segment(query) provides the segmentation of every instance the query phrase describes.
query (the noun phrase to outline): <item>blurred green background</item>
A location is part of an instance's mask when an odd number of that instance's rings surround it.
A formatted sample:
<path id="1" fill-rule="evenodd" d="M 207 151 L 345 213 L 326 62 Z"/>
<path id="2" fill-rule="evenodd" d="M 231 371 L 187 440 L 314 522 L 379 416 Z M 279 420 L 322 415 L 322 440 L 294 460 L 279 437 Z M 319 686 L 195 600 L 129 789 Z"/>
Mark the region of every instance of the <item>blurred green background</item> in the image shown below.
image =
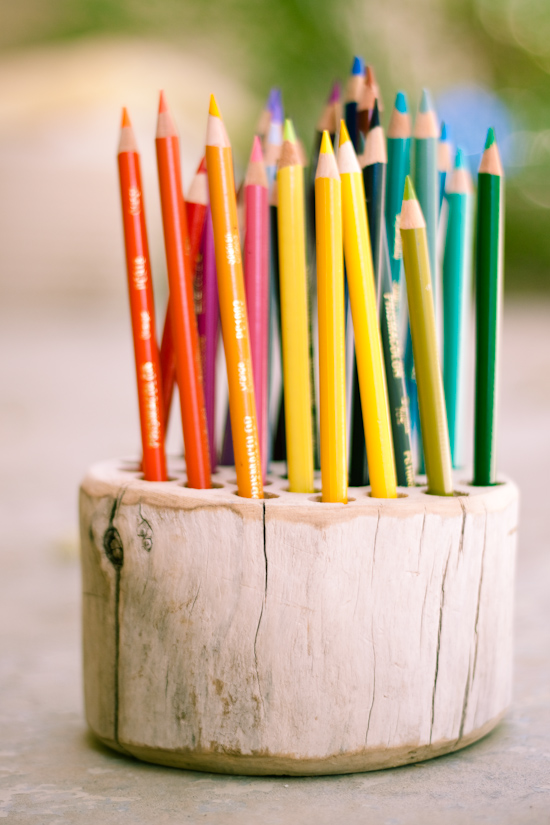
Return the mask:
<path id="1" fill-rule="evenodd" d="M 207 107 L 205 73 L 213 91 L 222 90 L 218 98 L 230 129 L 238 163 L 244 164 L 260 108 L 271 84 L 282 86 L 285 104 L 307 146 L 332 79 L 346 77 L 354 52 L 374 65 L 386 104 L 386 126 L 395 90 L 405 88 L 414 109 L 422 86 L 430 87 L 436 98 L 453 84 L 478 84 L 496 92 L 508 107 L 514 124 L 512 165 L 507 169 L 506 286 L 507 291 L 548 290 L 550 266 L 550 5 L 547 0 L 432 0 L 373 2 L 310 0 L 87 0 L 22 0 L 12 4 L 3 1 L 0 35 L 0 59 L 5 67 L 3 87 L 9 91 L 0 104 L 0 137 L 8 135 L 8 157 L 16 141 L 13 123 L 19 123 L 22 131 L 34 129 L 33 112 L 54 109 L 60 130 L 70 121 L 73 108 L 84 120 L 86 105 L 99 111 L 101 93 L 108 105 L 100 122 L 114 147 L 118 104 L 129 102 L 137 109 L 137 126 L 143 126 L 148 106 L 151 133 L 156 103 L 153 88 L 160 81 L 172 93 L 184 139 L 186 127 L 196 155 L 205 126 L 199 100 Z M 8 80 L 21 78 L 21 72 L 29 78 L 18 99 Z M 47 75 L 55 54 L 67 57 L 66 67 L 62 59 L 50 82 Z M 72 83 L 72 92 L 60 106 L 61 86 Z M 75 252 L 72 261 L 80 269 L 84 266 L 85 254 Z M 153 238 L 153 256 L 163 268 L 161 250 Z M 89 244 L 107 243 L 98 227 Z M 191 106 L 189 96 L 197 85 L 203 96 Z M 197 159 L 194 154 L 185 165 L 187 182 Z M 152 205 L 148 211 L 156 210 L 153 178 L 149 174 Z M 4 206 L 8 229 L 3 231 L 10 235 L 11 208 Z M 96 270 L 112 265 L 110 258 L 96 263 Z M 104 152 L 97 126 L 97 152 Z M 139 92 L 148 97 L 140 110 Z M 52 143 L 52 119 L 46 130 Z M 114 174 L 111 189 L 118 195 Z M 119 54 L 120 71 L 114 70 Z M 69 285 L 59 282 L 60 291 Z"/>

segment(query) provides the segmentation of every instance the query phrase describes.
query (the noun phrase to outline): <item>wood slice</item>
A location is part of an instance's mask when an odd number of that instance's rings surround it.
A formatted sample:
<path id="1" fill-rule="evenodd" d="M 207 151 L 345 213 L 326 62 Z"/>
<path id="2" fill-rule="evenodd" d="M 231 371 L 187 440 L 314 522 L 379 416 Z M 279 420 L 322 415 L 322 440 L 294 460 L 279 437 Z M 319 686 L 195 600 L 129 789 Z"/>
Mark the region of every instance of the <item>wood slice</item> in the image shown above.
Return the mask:
<path id="1" fill-rule="evenodd" d="M 367 488 L 350 488 L 349 504 L 321 504 L 319 495 L 290 494 L 287 480 L 272 474 L 264 502 L 238 497 L 234 469 L 222 468 L 213 478 L 218 487 L 205 491 L 186 488 L 183 460 L 170 460 L 170 483 L 143 482 L 132 462 L 112 461 L 93 466 L 81 487 L 85 712 L 91 729 L 104 743 L 149 762 L 226 773 L 306 775 L 358 772 L 416 762 L 464 747 L 489 732 L 503 716 L 511 696 L 512 628 L 518 490 L 510 480 L 490 488 L 469 487 L 464 472 L 455 476 L 456 498 L 429 496 L 422 487 L 408 489 L 397 500 L 372 499 Z"/>

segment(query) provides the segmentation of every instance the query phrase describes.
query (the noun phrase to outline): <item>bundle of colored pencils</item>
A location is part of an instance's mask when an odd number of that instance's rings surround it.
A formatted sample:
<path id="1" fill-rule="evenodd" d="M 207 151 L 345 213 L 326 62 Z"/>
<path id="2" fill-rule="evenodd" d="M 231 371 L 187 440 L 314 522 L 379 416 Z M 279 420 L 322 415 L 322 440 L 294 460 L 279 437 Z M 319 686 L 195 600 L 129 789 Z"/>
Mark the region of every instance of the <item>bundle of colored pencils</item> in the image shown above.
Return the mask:
<path id="1" fill-rule="evenodd" d="M 216 369 L 220 322 L 228 383 L 227 453 L 234 462 L 239 496 L 261 499 L 272 455 L 286 457 L 290 492 L 312 493 L 319 455 L 323 502 L 347 502 L 348 486 L 368 486 L 374 498 L 396 498 L 398 487 L 412 486 L 425 468 L 428 494 L 453 496 L 453 468 L 464 468 L 469 329 L 474 235 L 476 328 L 473 485 L 496 484 L 496 388 L 503 267 L 503 172 L 494 132 L 489 130 L 477 182 L 477 225 L 474 233 L 474 187 L 463 152 L 457 148 L 454 169 L 445 126 L 439 127 L 429 93 L 423 91 L 413 133 L 405 94 L 397 93 L 386 139 L 381 122 L 382 102 L 373 69 L 355 57 L 347 87 L 343 121 L 339 84 L 335 84 L 318 122 L 309 177 L 304 181 L 305 153 L 291 120 L 284 120 L 280 90 L 273 89 L 258 124 L 244 181 L 236 189 L 231 144 L 215 99 L 210 97 L 205 152 L 184 201 L 177 129 L 164 94 L 160 95 L 156 139 L 157 159 L 169 292 L 162 342 L 158 347 L 138 147 L 127 110 L 123 111 L 118 157 L 145 480 L 166 481 L 165 439 L 174 387 L 178 385 L 188 487 L 208 488 L 221 452 L 216 435 Z M 443 260 L 437 260 L 437 233 L 445 237 Z"/>

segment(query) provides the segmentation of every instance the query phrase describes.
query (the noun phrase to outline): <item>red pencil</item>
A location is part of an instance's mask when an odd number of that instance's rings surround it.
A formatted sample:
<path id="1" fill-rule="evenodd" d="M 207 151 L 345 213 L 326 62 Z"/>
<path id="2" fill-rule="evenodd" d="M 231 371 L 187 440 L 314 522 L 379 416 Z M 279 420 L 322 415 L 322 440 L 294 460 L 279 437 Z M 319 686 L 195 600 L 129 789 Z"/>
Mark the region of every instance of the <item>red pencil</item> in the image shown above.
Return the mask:
<path id="1" fill-rule="evenodd" d="M 179 143 L 177 132 L 163 93 L 161 91 L 156 139 L 156 145 L 162 215 L 169 284 L 171 320 L 180 400 L 188 482 L 189 487 L 202 489 L 211 487 L 210 466 L 206 417 L 197 327 L 194 309 L 193 278 L 189 254 L 190 250 L 185 205 L 182 192 Z"/>
<path id="2" fill-rule="evenodd" d="M 191 184 L 186 201 L 186 212 L 189 242 L 189 255 L 192 273 L 194 277 L 202 234 L 206 215 L 208 199 L 208 185 L 205 158 L 203 157 Z M 173 392 L 176 380 L 176 363 L 171 322 L 170 303 L 168 302 L 165 318 L 160 351 L 160 358 L 165 429 L 167 429 L 169 421 Z"/>
<path id="3" fill-rule="evenodd" d="M 268 359 L 269 295 L 269 227 L 268 181 L 263 160 L 260 138 L 256 135 L 244 183 L 245 218 L 244 271 L 256 407 L 259 446 L 263 480 L 265 484 L 267 465 Z"/>
<path id="4" fill-rule="evenodd" d="M 126 108 L 122 113 L 121 132 L 118 153 L 118 160 L 130 306 L 134 346 L 143 454 L 142 468 L 145 479 L 151 481 L 167 481 L 164 446 L 164 429 L 160 388 L 160 374 L 159 355 L 156 337 L 154 303 L 141 181 L 140 160 L 133 130 Z"/>

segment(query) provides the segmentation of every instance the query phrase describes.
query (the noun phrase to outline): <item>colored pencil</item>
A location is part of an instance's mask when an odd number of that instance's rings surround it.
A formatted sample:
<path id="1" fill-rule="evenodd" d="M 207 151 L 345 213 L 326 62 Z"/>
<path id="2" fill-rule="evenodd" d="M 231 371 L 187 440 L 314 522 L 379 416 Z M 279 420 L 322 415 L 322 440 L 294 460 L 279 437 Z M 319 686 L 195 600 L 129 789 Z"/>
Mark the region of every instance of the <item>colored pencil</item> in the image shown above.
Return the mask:
<path id="1" fill-rule="evenodd" d="M 452 166 L 452 149 L 450 141 L 447 138 L 447 133 L 446 124 L 442 121 L 439 139 L 437 147 L 437 162 L 439 186 L 439 211 L 441 211 L 445 193 L 447 177 L 451 170 Z"/>
<path id="2" fill-rule="evenodd" d="M 503 219 L 503 170 L 493 129 L 489 129 L 478 175 L 476 266 L 476 379 L 475 383 L 474 486 L 488 486 L 496 483 L 496 407 L 498 352 L 503 280 Z"/>
<path id="3" fill-rule="evenodd" d="M 453 488 L 450 449 L 443 386 L 437 349 L 436 328 L 426 224 L 409 175 L 406 179 L 400 225 L 407 290 L 410 322 L 424 452 L 429 494 L 453 496 Z"/>
<path id="4" fill-rule="evenodd" d="M 264 108 L 261 114 L 257 125 L 256 132 L 263 144 L 268 133 L 271 121 L 271 115 L 275 99 L 279 96 L 280 92 L 278 88 L 271 88 Z"/>
<path id="5" fill-rule="evenodd" d="M 208 436 L 197 326 L 194 308 L 193 285 L 185 204 L 182 193 L 179 138 L 165 98 L 161 91 L 156 138 L 156 147 L 164 237 L 170 295 L 170 307 L 182 421 L 188 483 L 190 487 L 202 489 L 211 487 Z"/>
<path id="6" fill-rule="evenodd" d="M 269 190 L 271 191 L 276 175 L 277 165 L 281 154 L 283 138 L 283 126 L 284 118 L 282 102 L 280 91 L 276 89 L 270 102 L 271 116 L 269 127 L 265 141 L 264 160 L 268 181 Z"/>
<path id="7" fill-rule="evenodd" d="M 305 225 L 303 168 L 300 162 L 295 133 L 291 121 L 287 120 L 285 124 L 283 146 L 277 174 L 279 265 L 282 338 L 286 447 L 289 487 L 290 492 L 313 492 L 314 457 L 313 453 L 312 408 L 312 395 L 310 365 L 308 290 L 305 245 Z"/>
<path id="8" fill-rule="evenodd" d="M 404 364 L 402 359 L 398 328 L 398 317 L 394 291 L 391 276 L 390 260 L 386 230 L 383 226 L 383 247 L 379 278 L 380 306 L 380 328 L 383 350 L 391 420 L 396 472 L 398 485 L 405 487 L 415 485 L 414 467 L 411 440 L 409 401 L 406 388 Z"/>
<path id="9" fill-rule="evenodd" d="M 411 126 L 406 97 L 403 92 L 398 92 L 396 98 L 387 133 L 387 153 L 388 157 L 385 208 L 385 219 L 391 267 L 391 277 L 395 296 L 396 308 L 399 318 L 401 309 L 402 259 L 398 221 L 401 210 L 402 198 L 406 176 L 410 173 L 410 158 Z"/>
<path id="10" fill-rule="evenodd" d="M 164 428 L 161 391 L 159 354 L 156 336 L 154 303 L 140 167 L 140 158 L 135 137 L 128 113 L 124 107 L 122 114 L 121 132 L 118 150 L 118 162 L 130 307 L 134 348 L 142 446 L 143 453 L 142 464 L 144 479 L 150 481 L 167 481 L 164 445 Z"/>
<path id="11" fill-rule="evenodd" d="M 357 110 L 364 84 L 365 66 L 362 58 L 355 56 L 353 62 L 351 72 L 347 82 L 345 98 L 345 105 L 344 109 L 346 126 L 355 150 L 359 152 L 359 131 L 357 119 Z"/>
<path id="12" fill-rule="evenodd" d="M 269 302 L 269 220 L 268 183 L 263 160 L 263 155 L 259 138 L 255 137 L 251 154 L 244 182 L 245 218 L 244 257 L 244 272 L 256 405 L 256 410 L 261 463 L 264 483 L 267 469 L 268 362 Z"/>
<path id="13" fill-rule="evenodd" d="M 363 413 L 364 431 L 372 496 L 379 498 L 396 498 L 396 479 L 389 409 L 381 342 L 378 325 L 376 292 L 364 187 L 361 169 L 344 123 L 341 123 L 338 157 L 342 197 L 343 235 L 346 269 L 355 336 L 355 348 Z M 377 108 L 375 114 L 378 119 Z"/>
<path id="14" fill-rule="evenodd" d="M 369 64 L 366 68 L 365 78 L 357 108 L 357 124 L 359 130 L 365 137 L 369 129 L 370 122 L 374 109 L 375 101 L 378 101 L 378 108 L 379 112 L 383 112 L 383 107 L 378 84 L 375 75 L 373 67 Z"/>
<path id="15" fill-rule="evenodd" d="M 437 288 L 436 283 L 436 271 L 437 263 L 436 252 L 437 232 L 439 212 L 439 185 L 437 161 L 437 157 L 439 130 L 435 113 L 428 91 L 424 88 L 414 127 L 414 185 L 420 207 L 426 223 L 426 232 L 428 244 L 434 303 L 436 299 Z"/>
<path id="16" fill-rule="evenodd" d="M 213 230 L 211 212 L 208 206 L 195 275 L 195 304 L 202 365 L 211 468 L 212 472 L 215 470 L 217 457 L 215 430 L 216 366 L 216 362 L 219 334 L 219 308 Z"/>
<path id="17" fill-rule="evenodd" d="M 208 194 L 205 159 L 203 158 L 200 163 L 189 190 L 185 204 L 188 231 L 189 247 L 189 256 L 191 263 L 191 270 L 194 275 L 197 264 L 200 244 L 202 238 L 207 206 Z M 176 380 L 176 363 L 172 327 L 170 305 L 168 301 L 161 342 L 160 355 L 165 430 L 168 426 L 174 388 Z"/>
<path id="18" fill-rule="evenodd" d="M 471 304 L 472 255 L 473 249 L 473 185 L 462 154 L 459 149 L 456 154 L 455 165 L 447 190 L 448 213 L 443 264 L 443 318 L 444 322 L 443 357 L 443 376 L 451 452 L 453 467 L 460 468 L 464 466 L 465 397 L 467 373 L 467 358 L 469 339 L 469 319 Z"/>
<path id="19" fill-rule="evenodd" d="M 364 151 L 359 158 L 363 179 L 366 199 L 376 292 L 378 293 L 379 270 L 382 254 L 382 231 L 384 216 L 387 156 L 385 135 L 380 122 L 378 104 L 375 100 L 369 130 L 366 136 Z"/>
<path id="20" fill-rule="evenodd" d="M 345 340 L 343 250 L 341 199 L 341 186 L 338 169 L 328 132 L 324 132 L 318 162 L 315 187 L 316 197 L 317 287 L 319 338 L 320 410 L 322 502 L 347 502 L 346 420 L 345 389 Z"/>
<path id="21" fill-rule="evenodd" d="M 381 251 L 382 226 L 386 165 L 387 160 L 384 134 L 380 124 L 377 103 L 374 99 L 370 127 L 366 136 L 364 151 L 359 160 L 363 173 L 364 189 L 367 201 L 367 211 L 376 295 L 378 295 L 378 274 Z M 359 373 L 355 357 L 353 377 L 351 420 L 349 478 L 351 486 L 362 486 L 369 483 L 368 455 L 366 448 L 363 422 L 364 414 L 364 394 L 360 390 Z M 357 328 L 354 323 L 354 335 L 357 336 Z"/>
<path id="22" fill-rule="evenodd" d="M 207 167 L 214 236 L 221 321 L 229 387 L 229 401 L 238 492 L 241 496 L 251 498 L 263 498 L 263 489 L 260 459 L 253 375 L 242 261 L 240 250 L 231 146 L 215 98 L 211 95 L 207 129 L 206 148 Z"/>

